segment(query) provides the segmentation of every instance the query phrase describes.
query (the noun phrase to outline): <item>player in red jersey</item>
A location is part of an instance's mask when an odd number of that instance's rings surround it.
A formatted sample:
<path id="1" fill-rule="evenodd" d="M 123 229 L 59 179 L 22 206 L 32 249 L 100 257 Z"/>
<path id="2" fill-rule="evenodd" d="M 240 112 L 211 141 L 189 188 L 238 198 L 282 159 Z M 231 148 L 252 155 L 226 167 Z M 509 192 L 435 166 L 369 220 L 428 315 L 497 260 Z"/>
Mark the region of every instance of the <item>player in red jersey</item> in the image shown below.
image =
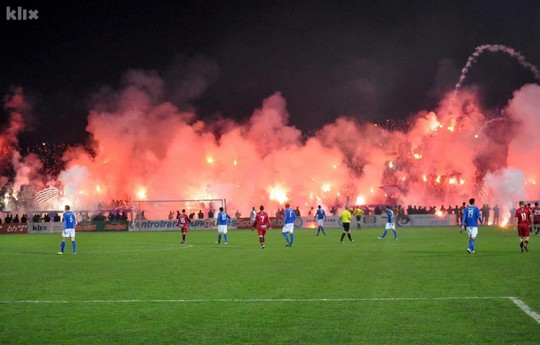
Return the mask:
<path id="1" fill-rule="evenodd" d="M 459 208 L 458 213 L 458 225 L 460 228 L 460 233 L 463 232 L 464 227 L 463 226 L 462 222 L 464 211 L 466 207 L 466 203 L 464 202 L 463 202 L 461 207 Z"/>
<path id="2" fill-rule="evenodd" d="M 532 209 L 533 219 L 533 230 L 535 231 L 535 235 L 539 235 L 540 233 L 540 210 L 539 203 L 537 202 L 534 203 L 534 208 Z"/>
<path id="3" fill-rule="evenodd" d="M 515 219 L 514 228 L 517 232 L 520 239 L 520 244 L 521 252 L 528 251 L 528 245 L 530 233 L 530 227 L 532 223 L 532 215 L 530 209 L 526 207 L 524 201 L 519 201 L 519 207 L 516 211 L 514 215 Z"/>
<path id="4" fill-rule="evenodd" d="M 182 209 L 182 213 L 178 216 L 178 221 L 176 225 L 181 227 L 182 235 L 182 239 L 181 244 L 185 244 L 186 242 L 186 235 L 188 231 L 188 227 L 191 222 L 191 221 L 187 215 L 185 209 Z"/>
<path id="5" fill-rule="evenodd" d="M 261 249 L 265 249 L 265 239 L 266 231 L 270 229 L 271 225 L 270 220 L 268 215 L 264 210 L 264 206 L 260 205 L 260 210 L 256 215 L 255 220 L 253 224 L 253 228 L 257 228 Z"/>

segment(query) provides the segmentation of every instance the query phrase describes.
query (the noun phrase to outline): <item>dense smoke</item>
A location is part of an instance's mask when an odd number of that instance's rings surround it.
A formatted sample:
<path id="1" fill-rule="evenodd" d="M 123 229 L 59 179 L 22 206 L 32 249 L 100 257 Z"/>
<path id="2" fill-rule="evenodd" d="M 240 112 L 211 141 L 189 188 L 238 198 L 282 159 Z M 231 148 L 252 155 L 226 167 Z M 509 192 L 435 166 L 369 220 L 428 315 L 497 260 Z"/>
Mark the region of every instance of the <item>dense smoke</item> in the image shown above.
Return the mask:
<path id="1" fill-rule="evenodd" d="M 538 158 L 540 138 L 534 131 L 540 127 L 540 85 L 527 85 L 516 91 L 503 113 L 488 117 L 472 91 L 448 92 L 436 109 L 419 111 L 407 131 L 390 131 L 371 123 L 361 123 L 349 117 L 339 117 L 308 137 L 290 124 L 285 97 L 278 92 L 267 97 L 247 121 L 239 122 L 230 119 L 202 120 L 192 111 L 182 111 L 166 99 L 164 81 L 156 72 L 130 71 L 123 77 L 123 85 L 118 90 L 102 89 L 94 99 L 95 103 L 88 117 L 89 147 L 70 148 L 64 155 L 65 167 L 55 181 L 63 190 L 63 194 L 47 207 L 58 209 L 67 201 L 77 209 L 95 209 L 98 204 L 107 205 L 112 199 L 139 200 L 166 200 L 226 198 L 230 211 L 241 210 L 245 215 L 252 206 L 263 204 L 272 211 L 287 201 L 303 210 L 321 203 L 326 207 L 360 204 L 391 203 L 419 205 L 455 205 L 473 196 L 481 203 L 508 205 L 519 199 L 536 199 L 540 194 L 536 181 L 540 164 Z M 4 152 L 0 158 L 3 166 L 10 164 L 16 173 L 14 189 L 23 184 L 33 184 L 36 189 L 43 188 L 52 178 L 37 175 L 41 162 L 33 155 L 21 157 L 17 149 Z M 1 147 L 17 147 L 17 136 L 24 128 L 22 111 L 30 111 L 21 89 L 4 99 L 4 107 L 10 115 L 9 125 L 0 133 Z M 2 184 L 7 183 L 7 177 L 2 177 Z M 159 211 L 164 216 L 168 209 Z"/>
<path id="2" fill-rule="evenodd" d="M 4 109 L 8 115 L 8 125 L 0 131 L 0 186 L 9 186 L 5 197 L 17 199 L 18 193 L 23 185 L 28 185 L 40 179 L 39 172 L 43 164 L 35 154 L 29 154 L 23 157 L 19 151 L 19 141 L 18 136 L 24 131 L 31 114 L 32 107 L 27 101 L 22 88 L 20 87 L 14 87 L 9 94 L 4 97 Z"/>

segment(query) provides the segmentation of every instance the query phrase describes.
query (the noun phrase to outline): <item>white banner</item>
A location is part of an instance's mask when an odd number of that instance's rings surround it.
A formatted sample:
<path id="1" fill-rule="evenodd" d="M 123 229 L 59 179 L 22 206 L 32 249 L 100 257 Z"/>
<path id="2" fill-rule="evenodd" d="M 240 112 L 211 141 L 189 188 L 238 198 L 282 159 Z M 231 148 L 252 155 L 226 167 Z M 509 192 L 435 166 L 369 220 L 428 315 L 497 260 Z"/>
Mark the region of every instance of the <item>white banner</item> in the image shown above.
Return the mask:
<path id="1" fill-rule="evenodd" d="M 396 216 L 396 225 L 399 227 L 407 227 L 416 226 L 420 227 L 433 226 L 456 226 L 456 221 L 455 216 L 448 215 L 440 216 L 430 214 L 426 215 Z M 387 219 L 386 215 L 370 215 L 368 216 L 362 216 L 360 222 L 361 228 L 384 228 Z M 295 222 L 295 228 L 301 228 L 316 229 L 318 225 L 317 221 L 313 218 L 303 217 L 298 217 Z M 325 219 L 324 226 L 326 228 L 342 228 L 342 223 L 340 217 L 336 216 L 330 216 Z M 358 223 L 355 216 L 353 216 L 350 225 L 351 229 L 358 229 Z"/>
<path id="2" fill-rule="evenodd" d="M 360 221 L 361 228 L 380 227 L 385 225 L 386 219 L 381 218 L 381 216 L 363 216 Z M 303 228 L 316 229 L 318 226 L 318 222 L 316 219 L 309 217 L 298 217 L 295 222 L 295 228 Z M 330 216 L 325 219 L 324 224 L 324 228 L 342 228 L 342 223 L 340 217 L 336 216 Z M 350 223 L 351 228 L 357 228 L 357 219 L 353 216 Z"/>
<path id="3" fill-rule="evenodd" d="M 61 233 L 63 230 L 63 222 L 32 222 L 28 223 L 28 233 L 30 234 L 43 233 Z"/>
<path id="4" fill-rule="evenodd" d="M 431 226 L 451 226 L 455 225 L 455 217 L 449 215 L 443 216 L 439 216 L 431 215 L 412 215 L 397 218 L 396 225 L 399 227 L 412 227 L 416 226 L 420 227 Z M 130 223 L 130 231 L 180 231 L 180 227 L 176 226 L 177 220 L 136 220 Z M 386 221 L 386 215 L 368 216 L 363 216 L 360 221 L 361 228 L 384 228 Z M 194 219 L 189 226 L 189 230 L 217 230 L 217 219 L 207 219 Z M 309 217 L 298 217 L 295 221 L 295 228 L 302 229 L 316 229 L 318 224 L 316 219 Z M 325 219 L 324 228 L 342 228 L 342 223 L 340 217 L 336 216 L 330 216 Z M 228 228 L 232 230 L 237 229 L 237 220 L 233 218 L 229 224 Z M 355 216 L 351 220 L 351 229 L 357 229 L 357 221 Z M 47 230 L 34 230 L 33 232 L 47 232 Z M 44 224 L 55 224 L 53 223 L 36 223 L 42 225 Z M 59 224 L 61 232 L 62 223 L 55 223 Z M 32 231 L 32 226 L 29 226 L 29 232 Z M 281 228 L 273 226 L 274 229 Z"/>
<path id="5" fill-rule="evenodd" d="M 398 220 L 396 225 L 405 227 L 410 226 L 426 227 L 429 226 L 456 226 L 456 217 L 453 215 L 438 216 L 430 214 L 423 215 L 411 215 L 403 217 Z"/>
<path id="6" fill-rule="evenodd" d="M 180 227 L 176 226 L 178 220 L 136 220 L 132 222 L 131 221 L 129 231 L 180 231 Z M 199 219 L 191 220 L 191 224 L 189 226 L 189 230 L 217 230 L 217 219 L 208 219 Z M 236 219 L 232 219 L 228 225 L 228 229 L 236 229 L 237 222 Z"/>

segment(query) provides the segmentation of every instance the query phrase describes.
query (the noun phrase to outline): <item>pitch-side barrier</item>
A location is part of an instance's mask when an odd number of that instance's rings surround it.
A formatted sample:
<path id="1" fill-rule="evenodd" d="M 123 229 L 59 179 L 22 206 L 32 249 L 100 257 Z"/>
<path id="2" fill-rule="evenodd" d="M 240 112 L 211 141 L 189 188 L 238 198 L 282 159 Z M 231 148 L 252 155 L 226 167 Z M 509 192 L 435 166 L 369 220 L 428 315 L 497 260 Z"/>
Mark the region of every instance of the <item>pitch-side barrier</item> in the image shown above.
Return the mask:
<path id="1" fill-rule="evenodd" d="M 114 221 L 91 221 L 79 222 L 76 226 L 76 232 L 107 232 L 130 231 L 179 231 L 176 220 L 160 219 L 154 220 Z M 26 224 L 0 223 L 0 234 L 19 234 L 58 233 L 62 232 L 63 222 L 30 222 Z M 449 215 L 444 216 L 428 215 L 411 215 L 407 216 L 398 216 L 395 223 L 399 227 L 405 227 L 456 226 L 456 217 Z M 361 228 L 383 228 L 386 222 L 386 216 L 381 215 L 373 216 L 361 217 L 360 224 Z M 217 230 L 217 219 L 205 218 L 192 220 L 189 230 Z M 295 224 L 296 229 L 317 229 L 317 220 L 311 217 L 297 217 Z M 233 218 L 227 227 L 232 230 L 237 229 L 252 229 L 252 221 L 248 218 Z M 342 223 L 338 216 L 330 216 L 325 219 L 324 228 L 342 228 Z M 281 229 L 283 225 L 283 218 L 270 217 L 272 229 Z M 351 229 L 357 228 L 357 221 L 354 216 L 351 222 Z"/>

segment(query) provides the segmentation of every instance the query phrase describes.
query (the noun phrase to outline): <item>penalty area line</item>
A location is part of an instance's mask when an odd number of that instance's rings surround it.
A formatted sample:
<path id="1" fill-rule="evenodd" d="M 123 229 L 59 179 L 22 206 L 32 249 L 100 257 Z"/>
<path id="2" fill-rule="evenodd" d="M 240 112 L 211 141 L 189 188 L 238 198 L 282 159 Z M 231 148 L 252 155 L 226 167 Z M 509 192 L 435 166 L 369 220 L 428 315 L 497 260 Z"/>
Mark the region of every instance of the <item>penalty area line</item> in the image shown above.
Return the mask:
<path id="1" fill-rule="evenodd" d="M 447 297 L 398 297 L 376 298 L 304 298 L 286 298 L 248 299 L 145 299 L 135 299 L 113 300 L 98 299 L 94 300 L 0 300 L 0 304 L 98 304 L 131 304 L 154 303 L 298 303 L 321 302 L 367 302 L 390 301 L 433 301 L 456 300 L 477 300 L 504 299 L 512 301 L 518 308 L 538 323 L 540 324 L 540 315 L 530 307 L 523 302 L 520 298 L 512 296 L 449 296 Z"/>
<path id="2" fill-rule="evenodd" d="M 507 297 L 517 306 L 525 313 L 532 318 L 538 323 L 540 324 L 540 315 L 537 313 L 520 299 L 517 297 Z"/>
<path id="3" fill-rule="evenodd" d="M 135 299 L 113 300 L 98 299 L 94 300 L 17 300 L 9 301 L 5 300 L 0 302 L 4 304 L 56 304 L 83 303 L 174 303 L 272 303 L 295 302 L 305 303 L 306 302 L 361 302 L 394 301 L 419 301 L 442 300 L 460 300 L 483 299 L 509 299 L 513 297 L 503 296 L 499 297 L 495 296 L 466 296 L 458 297 L 398 297 L 376 298 L 287 298 L 247 299 Z"/>

